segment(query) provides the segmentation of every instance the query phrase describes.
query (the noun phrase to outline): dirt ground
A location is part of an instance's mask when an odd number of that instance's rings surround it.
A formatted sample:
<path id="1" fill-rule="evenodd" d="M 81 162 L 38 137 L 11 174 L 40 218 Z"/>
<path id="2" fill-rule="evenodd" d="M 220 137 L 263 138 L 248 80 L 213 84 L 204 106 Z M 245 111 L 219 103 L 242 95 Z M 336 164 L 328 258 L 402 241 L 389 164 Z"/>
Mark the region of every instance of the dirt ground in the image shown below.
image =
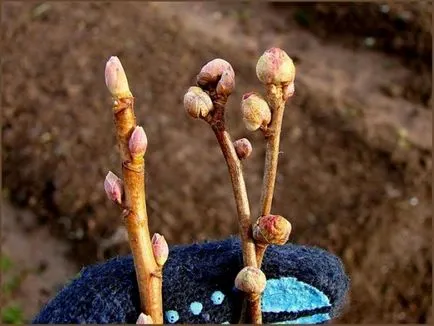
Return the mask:
<path id="1" fill-rule="evenodd" d="M 287 217 L 293 225 L 292 242 L 324 247 L 341 257 L 352 280 L 349 302 L 339 322 L 352 323 L 432 323 L 432 256 L 431 241 L 432 219 L 432 131 L 431 90 L 432 86 L 431 3 L 394 4 L 390 2 L 358 4 L 280 3 L 196 3 L 4 2 L 2 8 L 2 115 L 3 197 L 15 207 L 25 208 L 37 217 L 36 230 L 44 229 L 67 248 L 67 254 L 47 253 L 48 266 L 52 256 L 64 271 L 64 282 L 82 266 L 129 251 L 117 209 L 106 199 L 102 185 L 108 169 L 119 174 L 120 164 L 115 145 L 109 95 L 104 84 L 104 65 L 109 55 L 118 55 L 124 64 L 136 101 L 137 118 L 148 134 L 147 169 L 147 200 L 151 231 L 163 233 L 171 244 L 221 238 L 237 232 L 234 203 L 226 167 L 212 133 L 204 123 L 186 118 L 182 105 L 183 95 L 204 63 L 218 56 L 231 62 L 236 72 L 237 88 L 229 100 L 228 123 L 233 138 L 249 137 L 255 150 L 244 166 L 252 212 L 257 212 L 262 178 L 264 143 L 259 134 L 247 132 L 241 122 L 239 103 L 242 94 L 252 90 L 263 91 L 254 71 L 257 57 L 270 46 L 282 47 L 294 59 L 297 68 L 296 93 L 287 105 L 282 133 L 281 152 L 273 211 Z M 26 306 L 28 300 L 42 304 L 56 289 L 48 284 L 43 297 L 16 294 L 14 299 Z M 21 232 L 22 222 L 18 221 L 3 232 Z M 13 261 L 21 249 L 12 247 L 8 253 Z M 31 232 L 23 238 L 42 237 L 38 232 Z M 12 208 L 3 212 L 3 224 L 7 214 L 15 214 Z M 25 319 L 31 318 L 33 311 L 26 311 Z M 34 245 L 40 251 L 50 249 Z M 40 263 L 35 255 L 34 267 Z"/>
<path id="2" fill-rule="evenodd" d="M 2 267 L 2 295 L 0 299 L 2 310 L 2 322 L 25 322 L 29 317 L 34 316 L 51 297 L 53 293 L 57 292 L 64 284 L 78 272 L 78 267 L 76 263 L 64 258 L 70 248 L 69 244 L 51 236 L 48 228 L 43 225 L 38 225 L 37 215 L 28 210 L 18 209 L 3 201 L 2 208 L 2 253 L 1 257 Z"/>

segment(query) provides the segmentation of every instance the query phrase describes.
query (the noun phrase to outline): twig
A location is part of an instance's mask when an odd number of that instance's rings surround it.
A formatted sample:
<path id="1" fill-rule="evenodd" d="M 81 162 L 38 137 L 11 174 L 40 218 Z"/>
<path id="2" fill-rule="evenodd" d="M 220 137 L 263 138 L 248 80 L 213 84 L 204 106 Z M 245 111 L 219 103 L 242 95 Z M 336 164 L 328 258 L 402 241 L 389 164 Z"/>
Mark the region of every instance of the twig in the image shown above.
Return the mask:
<path id="1" fill-rule="evenodd" d="M 146 207 L 145 183 L 144 179 L 145 171 L 144 155 L 147 142 L 142 128 L 136 126 L 136 120 L 134 112 L 134 99 L 129 89 L 127 79 L 119 59 L 115 57 L 111 57 L 106 66 L 106 83 L 114 99 L 113 106 L 113 111 L 117 137 L 122 163 L 123 184 L 125 193 L 125 199 L 123 217 L 128 233 L 129 241 L 134 261 L 141 302 L 141 311 L 150 316 L 155 323 L 163 324 L 162 299 L 162 288 L 161 267 L 156 263 L 149 233 L 147 212 Z M 138 136 L 133 135 L 137 129 Z"/>
<path id="2" fill-rule="evenodd" d="M 222 124 L 217 122 L 210 124 L 215 134 L 228 167 L 229 174 L 231 179 L 237 209 L 243 255 L 244 266 L 251 266 L 256 267 L 256 258 L 254 241 L 251 235 L 251 226 L 250 211 L 245 182 L 244 181 L 241 163 L 236 153 L 232 140 Z"/>
<path id="3" fill-rule="evenodd" d="M 264 133 L 266 142 L 266 149 L 264 170 L 263 181 L 261 190 L 260 209 L 260 216 L 265 216 L 270 214 L 271 210 L 277 171 L 281 128 L 285 106 L 285 103 L 281 97 L 282 88 L 274 87 L 272 85 L 267 87 L 267 95 L 268 101 L 271 105 L 272 116 L 270 125 Z M 262 264 L 262 261 L 268 244 L 256 242 L 256 246 L 257 264 L 259 268 Z"/>
<path id="4" fill-rule="evenodd" d="M 283 50 L 277 48 L 273 48 L 266 51 L 258 61 L 256 70 L 259 80 L 265 84 L 267 101 L 270 106 L 271 114 L 271 121 L 267 128 L 263 130 L 266 142 L 266 150 L 264 172 L 260 203 L 260 216 L 266 216 L 270 214 L 271 210 L 277 171 L 280 140 L 280 136 L 286 100 L 293 95 L 294 90 L 295 68 L 292 61 Z M 256 241 L 257 264 L 260 268 L 268 243 L 263 243 Z"/>
<path id="5" fill-rule="evenodd" d="M 252 237 L 252 228 L 250 215 L 250 211 L 245 183 L 243 177 L 241 164 L 229 135 L 224 129 L 224 124 L 216 122 L 210 123 L 218 141 L 227 164 L 232 184 L 237 210 L 240 236 L 242 243 L 243 261 L 245 266 L 257 267 L 257 255 L 255 251 L 255 243 Z M 252 293 L 254 294 L 246 293 L 246 300 L 244 300 L 241 312 L 240 322 L 244 322 L 248 314 L 251 324 L 262 324 L 261 301 L 260 294 Z M 215 100 L 213 105 L 216 106 Z"/>
<path id="6" fill-rule="evenodd" d="M 226 102 L 228 97 L 233 91 L 235 84 L 235 76 L 231 65 L 227 62 L 221 59 L 215 59 L 206 64 L 198 75 L 197 80 L 198 87 L 191 87 L 184 97 L 184 105 L 187 112 L 192 118 L 200 118 L 206 121 L 211 127 L 219 144 L 226 162 L 231 180 L 237 210 L 244 266 L 249 266 L 253 268 L 257 267 L 256 258 L 255 245 L 252 236 L 252 226 L 250 216 L 250 210 L 245 182 L 243 177 L 242 166 L 236 150 L 229 134 L 225 128 L 225 120 L 224 115 Z M 249 312 L 252 323 L 258 324 L 262 323 L 260 296 L 259 294 L 247 293 L 249 304 Z"/>
<path id="7" fill-rule="evenodd" d="M 252 228 L 249 205 L 246 188 L 243 175 L 241 163 L 238 157 L 232 141 L 224 126 L 224 105 L 216 100 L 212 100 L 216 111 L 221 110 L 221 118 L 215 121 L 211 121 L 211 126 L 215 134 L 227 164 L 232 184 L 237 209 L 240 234 L 242 245 L 242 249 L 244 266 L 257 267 L 257 262 L 254 241 L 252 237 Z M 241 318 L 246 319 L 244 313 L 248 310 L 251 324 L 262 324 L 261 301 L 260 293 L 246 293 L 248 306 L 245 306 L 246 302 L 244 300 Z M 220 116 L 219 113 L 214 116 Z"/>
<path id="8" fill-rule="evenodd" d="M 264 133 L 266 142 L 266 151 L 264 171 L 263 182 L 261 192 L 261 211 L 260 216 L 270 215 L 277 171 L 281 128 L 285 106 L 285 102 L 281 98 L 282 89 L 274 86 L 267 87 L 267 97 L 270 104 L 272 114 L 271 123 L 268 128 Z"/>

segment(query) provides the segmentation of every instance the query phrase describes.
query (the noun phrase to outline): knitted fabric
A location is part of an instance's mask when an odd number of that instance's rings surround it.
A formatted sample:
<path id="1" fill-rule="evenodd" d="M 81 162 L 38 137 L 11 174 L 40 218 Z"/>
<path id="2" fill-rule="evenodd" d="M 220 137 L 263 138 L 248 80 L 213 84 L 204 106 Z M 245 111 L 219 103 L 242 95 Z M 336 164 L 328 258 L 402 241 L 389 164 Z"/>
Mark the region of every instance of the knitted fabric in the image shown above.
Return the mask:
<path id="1" fill-rule="evenodd" d="M 163 269 L 163 295 L 165 323 L 237 323 L 241 309 L 242 295 L 234 286 L 234 280 L 242 265 L 242 257 L 239 239 L 230 238 L 225 240 L 171 247 L 169 257 Z M 342 306 L 350 283 L 340 259 L 324 250 L 317 248 L 288 244 L 284 246 L 269 246 L 266 252 L 262 268 L 267 278 L 267 285 L 262 297 L 263 323 L 322 323 L 336 316 Z M 140 313 L 138 290 L 132 256 L 113 258 L 104 263 L 86 267 L 47 304 L 34 319 L 33 323 L 135 323 Z"/>

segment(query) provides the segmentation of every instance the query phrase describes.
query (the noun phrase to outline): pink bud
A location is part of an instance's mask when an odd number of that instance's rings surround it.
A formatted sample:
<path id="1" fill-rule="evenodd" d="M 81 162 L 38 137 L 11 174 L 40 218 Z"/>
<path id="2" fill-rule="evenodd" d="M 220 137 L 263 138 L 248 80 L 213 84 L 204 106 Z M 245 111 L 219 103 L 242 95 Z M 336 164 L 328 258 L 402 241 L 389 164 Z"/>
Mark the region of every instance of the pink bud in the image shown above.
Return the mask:
<path id="1" fill-rule="evenodd" d="M 235 87 L 235 79 L 234 74 L 232 69 L 230 70 L 229 71 L 228 69 L 223 72 L 219 81 L 217 85 L 216 90 L 217 94 L 221 95 L 228 96 L 232 93 Z"/>
<path id="2" fill-rule="evenodd" d="M 110 170 L 106 176 L 104 183 L 104 188 L 108 198 L 116 203 L 121 204 L 122 202 L 123 187 L 122 180 L 115 175 Z"/>
<path id="3" fill-rule="evenodd" d="M 233 144 L 235 148 L 235 150 L 239 159 L 242 160 L 248 158 L 252 152 L 252 146 L 250 142 L 247 138 L 243 138 L 235 141 Z"/>
<path id="4" fill-rule="evenodd" d="M 225 71 L 228 77 L 225 77 L 224 85 L 220 86 L 226 88 L 231 86 L 228 85 L 230 81 L 235 79 L 235 74 L 233 69 L 229 62 L 219 58 L 216 58 L 203 66 L 200 72 L 197 76 L 197 84 L 200 86 L 206 86 L 210 84 L 214 84 L 218 82 L 222 76 Z"/>
<path id="5" fill-rule="evenodd" d="M 287 242 L 292 229 L 291 223 L 283 217 L 279 215 L 265 215 L 267 216 L 262 216 L 258 219 L 253 227 L 253 236 L 256 241 L 261 243 L 268 244 L 282 245 Z"/>
<path id="6" fill-rule="evenodd" d="M 295 91 L 295 87 L 294 82 L 292 82 L 283 86 L 283 99 L 286 101 L 289 97 L 293 96 L 293 95 Z"/>
<path id="7" fill-rule="evenodd" d="M 195 86 L 191 86 L 188 90 L 184 97 L 184 107 L 187 113 L 193 118 L 200 118 L 200 117 L 204 118 L 214 109 L 213 104 L 211 99 L 208 94 L 199 87 Z"/>
<path id="8" fill-rule="evenodd" d="M 266 285 L 266 277 L 264 273 L 259 269 L 251 266 L 247 266 L 242 269 L 237 275 L 235 281 L 235 287 L 240 290 L 246 293 L 254 294 L 258 294 L 262 293 L 265 289 Z"/>
<path id="9" fill-rule="evenodd" d="M 129 144 L 128 144 L 130 152 L 133 157 L 142 156 L 145 154 L 147 148 L 148 140 L 147 142 L 147 137 L 143 128 L 139 126 L 136 126 L 129 140 Z"/>
<path id="10" fill-rule="evenodd" d="M 136 324 L 145 325 L 153 324 L 153 322 L 152 317 L 141 312 L 136 322 Z"/>
<path id="11" fill-rule="evenodd" d="M 113 97 L 118 98 L 130 97 L 132 96 L 131 92 L 129 88 L 128 81 L 124 70 L 122 65 L 120 61 L 117 56 L 113 56 L 106 62 L 105 73 L 105 79 L 106 85 Z"/>
<path id="12" fill-rule="evenodd" d="M 168 258 L 169 250 L 168 244 L 163 236 L 157 233 L 155 233 L 152 238 L 152 247 L 154 255 L 157 265 L 162 266 L 164 265 Z"/>
<path id="13" fill-rule="evenodd" d="M 271 111 L 267 103 L 260 94 L 251 92 L 243 95 L 241 105 L 241 109 L 242 113 L 243 121 L 247 129 L 251 131 L 255 131 L 261 127 L 267 127 L 271 120 Z"/>
<path id="14" fill-rule="evenodd" d="M 278 85 L 287 83 L 288 84 L 294 81 L 295 75 L 295 67 L 292 60 L 286 53 L 286 52 L 279 48 L 272 48 L 265 51 L 264 53 L 259 59 L 257 63 L 256 70 L 257 76 L 260 81 L 265 84 L 271 84 Z"/>

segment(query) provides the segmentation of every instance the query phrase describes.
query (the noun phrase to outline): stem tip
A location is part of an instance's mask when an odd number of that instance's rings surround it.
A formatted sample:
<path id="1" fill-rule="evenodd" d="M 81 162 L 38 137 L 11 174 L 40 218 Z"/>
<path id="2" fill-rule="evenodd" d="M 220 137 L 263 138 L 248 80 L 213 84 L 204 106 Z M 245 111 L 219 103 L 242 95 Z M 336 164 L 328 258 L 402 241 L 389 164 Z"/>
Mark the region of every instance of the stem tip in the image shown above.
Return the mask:
<path id="1" fill-rule="evenodd" d="M 118 57 L 113 56 L 106 62 L 105 73 L 105 79 L 106 85 L 108 89 L 114 98 L 123 98 L 132 96 L 131 92 L 129 88 L 128 81 L 123 67 Z"/>
<path id="2" fill-rule="evenodd" d="M 258 60 L 256 68 L 257 78 L 264 84 L 272 84 L 276 85 L 293 82 L 295 77 L 295 67 L 292 59 L 288 56 L 286 52 L 279 48 L 272 48 L 265 51 L 263 55 Z"/>

